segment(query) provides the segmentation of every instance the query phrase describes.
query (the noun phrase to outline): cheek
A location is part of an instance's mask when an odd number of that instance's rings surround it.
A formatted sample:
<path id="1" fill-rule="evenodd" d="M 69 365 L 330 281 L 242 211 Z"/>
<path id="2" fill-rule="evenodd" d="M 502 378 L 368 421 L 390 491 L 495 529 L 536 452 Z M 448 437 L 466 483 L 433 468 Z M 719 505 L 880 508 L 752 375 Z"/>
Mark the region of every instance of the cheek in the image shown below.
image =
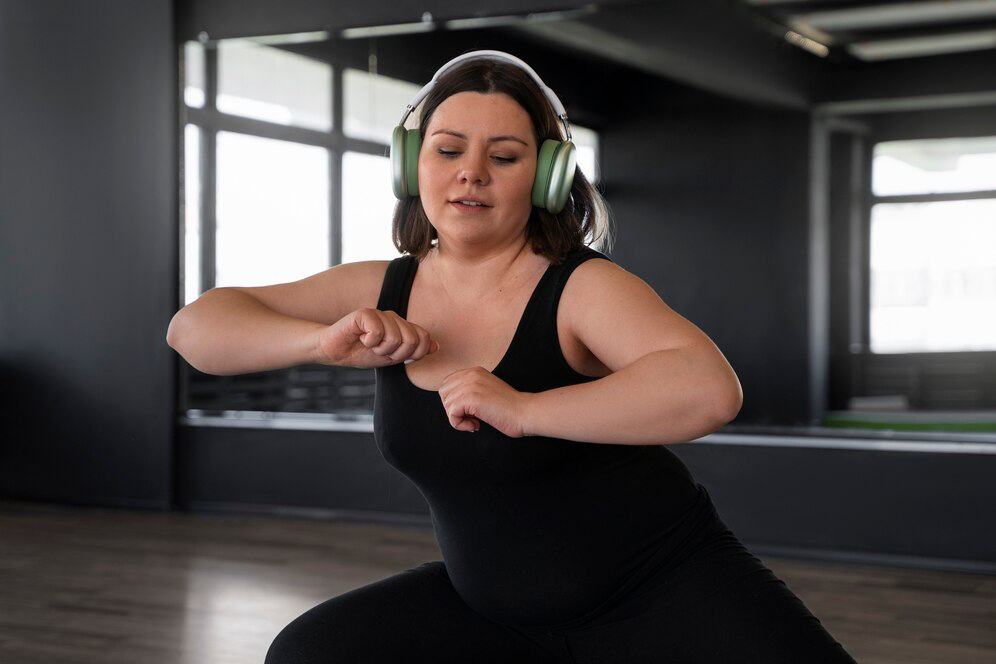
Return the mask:
<path id="1" fill-rule="evenodd" d="M 434 184 L 431 174 L 431 169 L 427 168 L 426 165 L 424 156 L 420 156 L 417 171 L 419 188 L 420 192 L 428 192 L 434 185 Z"/>
<path id="2" fill-rule="evenodd" d="M 516 181 L 515 193 L 517 197 L 525 199 L 526 206 L 531 206 L 531 193 L 535 175 L 535 164 L 525 168 Z"/>

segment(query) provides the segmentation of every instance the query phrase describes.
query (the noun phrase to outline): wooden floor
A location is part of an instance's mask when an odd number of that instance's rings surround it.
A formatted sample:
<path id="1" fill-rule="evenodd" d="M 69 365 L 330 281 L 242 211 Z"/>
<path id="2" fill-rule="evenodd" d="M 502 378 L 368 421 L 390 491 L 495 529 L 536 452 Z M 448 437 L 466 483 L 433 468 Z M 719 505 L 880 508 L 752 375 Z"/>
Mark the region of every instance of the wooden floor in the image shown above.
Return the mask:
<path id="1" fill-rule="evenodd" d="M 424 529 L 285 519 L 110 510 L 0 501 L 0 661 L 4 664 L 260 664 L 271 640 L 287 622 L 324 599 L 440 556 L 431 532 Z M 796 592 L 831 632 L 861 664 L 996 664 L 996 576 L 806 563 L 764 557 L 764 561 Z"/>

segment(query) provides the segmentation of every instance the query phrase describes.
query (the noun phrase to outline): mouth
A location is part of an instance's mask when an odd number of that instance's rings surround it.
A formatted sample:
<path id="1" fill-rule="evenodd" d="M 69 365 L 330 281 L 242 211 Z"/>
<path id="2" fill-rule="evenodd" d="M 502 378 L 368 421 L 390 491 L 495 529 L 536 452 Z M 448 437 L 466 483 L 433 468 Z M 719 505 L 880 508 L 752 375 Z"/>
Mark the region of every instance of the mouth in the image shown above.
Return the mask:
<path id="1" fill-rule="evenodd" d="M 455 200 L 449 201 L 449 204 L 462 211 L 469 212 L 480 212 L 490 208 L 490 206 L 476 199 L 457 199 Z"/>

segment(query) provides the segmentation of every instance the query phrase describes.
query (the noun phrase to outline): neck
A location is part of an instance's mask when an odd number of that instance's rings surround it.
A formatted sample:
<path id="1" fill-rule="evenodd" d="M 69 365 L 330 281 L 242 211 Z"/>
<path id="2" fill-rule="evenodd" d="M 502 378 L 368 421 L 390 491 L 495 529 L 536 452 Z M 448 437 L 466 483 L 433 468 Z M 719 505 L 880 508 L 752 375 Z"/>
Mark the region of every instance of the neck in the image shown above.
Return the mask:
<path id="1" fill-rule="evenodd" d="M 442 243 L 430 250 L 425 261 L 444 288 L 446 293 L 455 304 L 473 306 L 478 305 L 483 301 L 513 295 L 523 283 L 534 281 L 535 272 L 549 263 L 545 258 L 532 252 L 531 248 L 524 236 L 512 243 L 501 247 L 492 247 L 479 251 L 455 251 Z"/>

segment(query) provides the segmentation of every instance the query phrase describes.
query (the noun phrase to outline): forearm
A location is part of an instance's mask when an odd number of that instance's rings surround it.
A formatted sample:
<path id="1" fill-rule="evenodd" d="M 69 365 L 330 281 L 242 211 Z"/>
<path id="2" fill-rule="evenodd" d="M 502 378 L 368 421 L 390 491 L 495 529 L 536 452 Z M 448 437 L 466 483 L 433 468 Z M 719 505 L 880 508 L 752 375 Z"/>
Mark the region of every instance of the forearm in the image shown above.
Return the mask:
<path id="1" fill-rule="evenodd" d="M 248 294 L 233 289 L 217 288 L 209 291 L 179 311 L 171 321 L 167 335 L 167 343 L 184 357 L 195 368 L 206 373 L 221 375 L 239 374 L 288 367 L 317 361 L 316 347 L 319 333 L 326 325 L 294 318 L 273 311 Z"/>
<path id="2" fill-rule="evenodd" d="M 530 394 L 524 416 L 525 434 L 560 438 L 582 442 L 625 444 L 665 444 L 692 440 L 714 431 L 733 418 L 740 405 L 740 387 L 735 375 L 723 358 L 704 360 L 702 354 L 684 349 L 653 352 L 623 368 L 598 380 Z"/>

